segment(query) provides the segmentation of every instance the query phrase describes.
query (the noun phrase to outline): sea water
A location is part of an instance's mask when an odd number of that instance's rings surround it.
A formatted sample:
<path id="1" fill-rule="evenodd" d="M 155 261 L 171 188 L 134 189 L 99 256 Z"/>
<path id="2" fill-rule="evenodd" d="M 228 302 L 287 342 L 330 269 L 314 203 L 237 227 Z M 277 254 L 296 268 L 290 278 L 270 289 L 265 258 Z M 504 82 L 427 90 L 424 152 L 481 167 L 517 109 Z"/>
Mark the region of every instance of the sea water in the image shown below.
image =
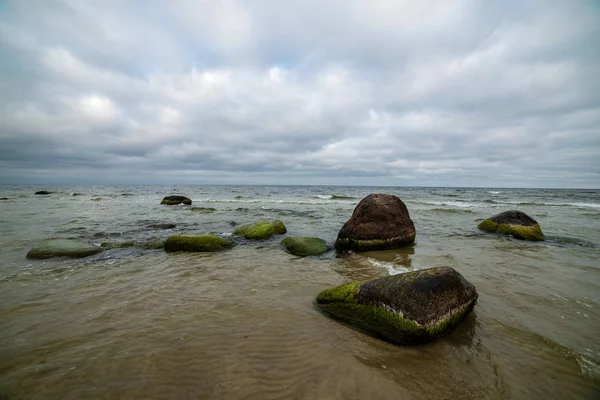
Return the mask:
<path id="1" fill-rule="evenodd" d="M 0 186 L 0 239 L 0 399 L 189 398 L 274 399 L 600 399 L 600 190 L 286 186 L 33 186 Z M 328 318 L 314 307 L 314 299 L 322 289 L 356 280 L 369 279 L 436 266 L 452 266 L 476 286 L 480 298 L 473 312 L 449 336 L 425 345 L 403 347 L 391 344 Z M 299 258 L 285 252 L 279 237 L 257 242 L 240 240 L 232 250 L 219 253 L 167 253 L 146 246 L 178 233 L 212 233 L 230 237 L 237 226 L 261 219 L 280 219 L 287 227 L 289 236 L 317 236 L 332 246 L 338 231 L 361 199 L 371 193 L 397 194 L 406 203 L 417 232 L 415 245 L 395 250 L 341 255 L 332 250 L 323 256 Z M 538 221 L 547 238 L 545 242 L 528 242 L 477 230 L 479 221 L 511 208 L 521 210 Z M 29 260 L 24 257 L 30 248 L 45 238 L 72 238 L 113 247 L 125 243 L 134 247 L 112 249 L 84 259 Z M 182 194 L 194 200 L 191 206 L 160 206 L 163 196 Z M 148 227 L 158 223 L 173 223 L 176 228 L 164 230 Z M 54 192 L 44 197 L 33 193 L 42 189 Z"/>

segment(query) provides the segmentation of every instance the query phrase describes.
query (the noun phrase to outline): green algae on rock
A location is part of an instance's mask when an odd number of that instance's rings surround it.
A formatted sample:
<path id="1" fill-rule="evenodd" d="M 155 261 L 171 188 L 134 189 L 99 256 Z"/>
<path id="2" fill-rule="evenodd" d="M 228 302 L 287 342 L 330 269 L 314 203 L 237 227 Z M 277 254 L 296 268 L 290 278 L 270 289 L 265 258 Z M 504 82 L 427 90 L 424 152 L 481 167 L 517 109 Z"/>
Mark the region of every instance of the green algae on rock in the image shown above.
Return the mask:
<path id="1" fill-rule="evenodd" d="M 299 256 L 321 255 L 325 253 L 329 250 L 323 239 L 312 237 L 285 237 L 281 242 L 286 248 L 289 253 Z"/>
<path id="2" fill-rule="evenodd" d="M 83 258 L 104 251 L 102 247 L 92 244 L 81 242 L 77 240 L 67 239 L 47 239 L 37 244 L 27 253 L 26 258 L 43 259 L 58 257 Z"/>
<path id="3" fill-rule="evenodd" d="M 230 241 L 214 235 L 206 234 L 202 235 L 182 234 L 180 235 L 175 235 L 168 238 L 164 243 L 164 249 L 168 252 L 179 252 L 183 251 L 188 252 L 215 252 L 225 250 L 233 247 L 233 243 Z"/>
<path id="4" fill-rule="evenodd" d="M 284 234 L 288 231 L 282 221 L 278 220 L 262 220 L 252 224 L 244 225 L 238 228 L 234 232 L 234 234 L 243 236 L 247 239 L 258 240 L 262 240 L 267 239 L 276 234 Z"/>
<path id="5" fill-rule="evenodd" d="M 424 343 L 445 335 L 453 329 L 473 308 L 478 297 L 475 287 L 451 267 L 437 267 L 365 281 L 354 282 L 324 290 L 316 297 L 316 305 L 325 312 L 336 318 L 395 343 L 402 344 Z"/>
<path id="6" fill-rule="evenodd" d="M 167 196 L 162 199 L 161 204 L 168 205 L 180 205 L 178 204 L 190 205 L 192 204 L 192 200 L 184 196 L 172 195 L 174 196 Z"/>
<path id="7" fill-rule="evenodd" d="M 493 232 L 510 235 L 519 239 L 534 241 L 541 241 L 545 239 L 545 237 L 537 221 L 520 211 L 510 210 L 493 216 L 485 220 L 478 225 L 478 229 L 488 232 Z"/>
<path id="8" fill-rule="evenodd" d="M 350 218 L 339 231 L 335 246 L 337 250 L 343 251 L 347 250 L 364 251 L 394 249 L 413 243 L 416 235 L 415 227 L 409 215 L 407 207 L 398 196 L 384 194 L 371 194 L 359 202 Z"/>

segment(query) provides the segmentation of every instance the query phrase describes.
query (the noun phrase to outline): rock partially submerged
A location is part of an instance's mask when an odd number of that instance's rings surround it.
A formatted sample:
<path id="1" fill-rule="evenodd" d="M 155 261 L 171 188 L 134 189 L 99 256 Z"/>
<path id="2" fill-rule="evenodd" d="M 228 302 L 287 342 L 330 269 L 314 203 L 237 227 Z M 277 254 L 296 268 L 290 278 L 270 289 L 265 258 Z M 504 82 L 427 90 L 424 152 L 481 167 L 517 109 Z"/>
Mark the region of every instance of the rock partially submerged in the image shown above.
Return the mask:
<path id="1" fill-rule="evenodd" d="M 26 257 L 36 259 L 44 259 L 56 257 L 61 257 L 80 258 L 89 256 L 104 251 L 102 247 L 96 245 L 69 239 L 48 239 L 39 243 L 35 246 L 27 253 Z"/>
<path id="2" fill-rule="evenodd" d="M 519 239 L 534 241 L 541 241 L 545 239 L 544 235 L 537 221 L 521 211 L 511 210 L 493 216 L 485 220 L 478 225 L 478 228 L 487 232 L 493 232 L 507 234 Z"/>
<path id="3" fill-rule="evenodd" d="M 329 250 L 323 239 L 312 237 L 285 237 L 281 242 L 286 248 L 288 252 L 295 255 L 302 256 L 320 255 L 325 253 Z"/>
<path id="4" fill-rule="evenodd" d="M 52 192 L 44 190 L 36 192 L 33 194 L 38 195 L 48 195 L 52 193 Z"/>
<path id="5" fill-rule="evenodd" d="M 397 248 L 414 242 L 416 231 L 405 204 L 397 196 L 385 194 L 371 194 L 359 202 L 354 211 L 352 216 L 339 231 L 335 246 L 339 250 L 351 250 L 360 251 L 381 250 Z"/>
<path id="6" fill-rule="evenodd" d="M 282 221 L 278 220 L 263 220 L 257 222 L 253 224 L 244 225 L 238 228 L 234 232 L 234 234 L 243 236 L 247 239 L 258 240 L 262 240 L 267 239 L 276 234 L 284 234 L 288 231 Z"/>
<path id="7" fill-rule="evenodd" d="M 192 200 L 184 196 L 172 195 L 174 196 L 167 196 L 162 199 L 161 204 L 172 205 L 177 205 L 181 204 L 190 205 L 192 204 Z"/>
<path id="8" fill-rule="evenodd" d="M 215 252 L 225 250 L 233 247 L 233 242 L 217 236 L 208 234 L 202 235 L 183 234 L 181 235 L 175 235 L 168 238 L 164 243 L 164 249 L 168 252 L 179 252 L 183 251 L 188 252 Z"/>
<path id="9" fill-rule="evenodd" d="M 322 291 L 317 297 L 316 302 L 318 307 L 332 316 L 398 344 L 406 344 L 427 342 L 447 334 L 473 309 L 478 297 L 475 287 L 454 269 L 447 267 L 437 267 L 366 281 L 355 282 Z"/>
<path id="10" fill-rule="evenodd" d="M 165 223 L 162 223 L 158 224 L 154 224 L 148 225 L 148 228 L 153 229 L 171 229 L 176 228 L 176 226 L 175 224 Z"/>

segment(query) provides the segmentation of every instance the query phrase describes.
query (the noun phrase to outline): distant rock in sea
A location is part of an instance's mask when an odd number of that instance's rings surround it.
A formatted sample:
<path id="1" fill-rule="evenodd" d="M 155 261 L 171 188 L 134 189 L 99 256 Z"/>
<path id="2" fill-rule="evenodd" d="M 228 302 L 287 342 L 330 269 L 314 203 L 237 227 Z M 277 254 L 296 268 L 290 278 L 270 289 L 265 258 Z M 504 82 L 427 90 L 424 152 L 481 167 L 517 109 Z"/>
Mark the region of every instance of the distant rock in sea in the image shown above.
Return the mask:
<path id="1" fill-rule="evenodd" d="M 147 226 L 148 228 L 153 229 L 171 229 L 176 228 L 176 226 L 175 224 L 165 223 L 161 223 L 157 224 L 152 224 Z"/>
<path id="2" fill-rule="evenodd" d="M 192 204 L 192 200 L 184 196 L 172 195 L 174 196 L 167 196 L 162 199 L 161 204 L 170 205 L 180 205 L 178 204 L 190 205 Z"/>
<path id="3" fill-rule="evenodd" d="M 373 280 L 355 282 L 324 290 L 317 296 L 316 305 L 321 309 L 335 318 L 339 319 L 398 344 L 424 343 L 447 334 L 473 309 L 478 297 L 475 287 L 453 268 L 447 267 L 437 267 L 389 276 Z"/>
<path id="4" fill-rule="evenodd" d="M 54 193 L 49 191 L 43 190 L 41 191 L 36 192 L 33 194 L 38 195 L 48 195 L 52 193 Z"/>
<path id="5" fill-rule="evenodd" d="M 493 216 L 485 220 L 478 225 L 478 229 L 488 232 L 493 232 L 510 235 L 519 239 L 534 241 L 541 241 L 545 239 L 545 237 L 537 221 L 521 211 L 511 210 Z"/>
<path id="6" fill-rule="evenodd" d="M 416 231 L 406 206 L 398 196 L 383 194 L 370 194 L 358 203 L 351 217 L 340 230 L 335 245 L 336 249 L 361 251 L 380 250 L 398 248 L 414 242 Z"/>

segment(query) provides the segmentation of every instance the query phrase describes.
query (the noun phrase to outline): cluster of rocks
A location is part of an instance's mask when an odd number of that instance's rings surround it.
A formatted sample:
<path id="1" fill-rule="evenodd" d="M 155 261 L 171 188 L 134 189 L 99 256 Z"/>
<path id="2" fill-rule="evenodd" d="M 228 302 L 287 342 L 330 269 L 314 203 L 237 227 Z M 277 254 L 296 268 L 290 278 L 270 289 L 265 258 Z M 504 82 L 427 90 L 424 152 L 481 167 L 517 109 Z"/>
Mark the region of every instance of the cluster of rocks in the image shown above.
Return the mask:
<path id="1" fill-rule="evenodd" d="M 427 342 L 446 334 L 459 324 L 474 307 L 478 297 L 475 287 L 451 267 L 435 267 L 377 279 L 350 283 L 324 290 L 318 294 L 315 305 L 329 315 L 397 344 L 407 344 Z M 350 218 L 339 231 L 335 246 L 338 251 L 364 251 L 393 249 L 412 244 L 415 239 L 416 231 L 406 206 L 397 196 L 382 194 L 371 194 L 359 202 Z M 528 240 L 543 240 L 544 236 L 539 225 L 534 219 L 519 211 L 507 211 L 480 222 L 478 228 L 485 231 L 511 235 L 516 238 Z M 168 252 L 215 252 L 229 249 L 234 246 L 234 241 L 211 234 L 178 234 L 168 238 L 162 247 Z M 104 251 L 103 247 L 66 239 L 49 239 L 38 244 L 27 254 L 27 258 L 74 257 L 84 257 Z M 280 220 L 262 220 L 255 223 L 238 227 L 233 234 L 249 240 L 264 240 L 287 232 L 285 225 Z M 318 255 L 330 251 L 323 239 L 311 237 L 286 237 L 281 242 L 288 252 L 301 256 Z M 168 205 L 191 205 L 192 200 L 183 196 L 168 196 L 160 203 Z M 154 229 L 170 229 L 176 227 L 171 224 L 157 224 L 150 226 Z"/>

